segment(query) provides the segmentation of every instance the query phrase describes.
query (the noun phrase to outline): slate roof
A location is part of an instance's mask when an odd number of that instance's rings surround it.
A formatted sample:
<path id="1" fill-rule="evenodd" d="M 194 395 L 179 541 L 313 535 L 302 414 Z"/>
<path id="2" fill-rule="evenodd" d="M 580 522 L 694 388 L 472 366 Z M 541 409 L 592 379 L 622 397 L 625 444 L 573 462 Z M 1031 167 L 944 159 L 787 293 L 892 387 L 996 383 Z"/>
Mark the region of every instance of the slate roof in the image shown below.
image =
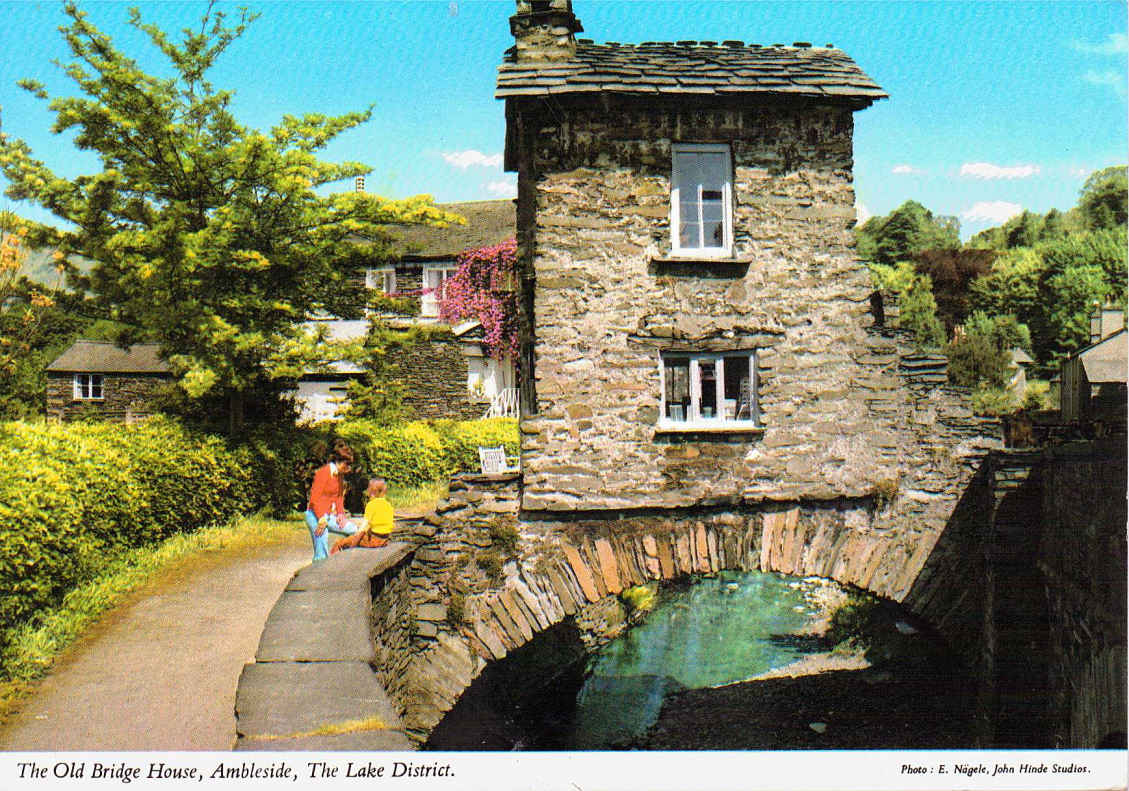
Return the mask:
<path id="1" fill-rule="evenodd" d="M 126 351 L 109 341 L 78 340 L 46 367 L 46 371 L 57 372 L 144 374 L 160 374 L 169 373 L 169 367 L 158 355 L 159 347 L 155 344 L 135 344 Z"/>
<path id="2" fill-rule="evenodd" d="M 393 245 L 405 260 L 421 260 L 452 259 L 464 251 L 500 243 L 516 236 L 516 211 L 513 199 L 436 204 L 437 208 L 463 216 L 468 222 L 464 225 L 452 224 L 444 228 L 425 226 L 400 226 L 389 228 L 393 235 L 399 239 Z"/>
<path id="3" fill-rule="evenodd" d="M 710 41 L 646 42 L 635 46 L 616 43 L 596 44 L 582 38 L 577 43 L 575 56 L 569 60 L 514 63 L 514 49 L 509 49 L 499 70 L 496 97 L 541 96 L 594 92 L 641 94 L 700 94 L 721 96 L 747 94 L 812 97 L 868 104 L 889 96 L 843 52 L 831 46 L 815 47 L 800 41 L 792 46 L 747 44 L 737 41 L 716 42 Z"/>
<path id="4" fill-rule="evenodd" d="M 1129 332 L 1123 329 L 1077 354 L 1081 360 L 1088 382 L 1095 384 L 1100 383 L 1127 382 L 1129 378 Z"/>

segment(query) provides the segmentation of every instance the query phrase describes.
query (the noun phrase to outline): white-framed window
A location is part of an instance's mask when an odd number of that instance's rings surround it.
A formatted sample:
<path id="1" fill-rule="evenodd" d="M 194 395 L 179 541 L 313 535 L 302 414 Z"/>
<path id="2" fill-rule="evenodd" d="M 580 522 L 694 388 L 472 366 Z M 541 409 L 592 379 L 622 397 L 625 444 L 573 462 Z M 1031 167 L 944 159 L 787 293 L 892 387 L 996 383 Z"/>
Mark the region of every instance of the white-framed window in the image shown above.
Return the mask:
<path id="1" fill-rule="evenodd" d="M 88 374 L 75 374 L 73 381 L 73 396 L 74 400 L 101 400 L 104 398 L 103 391 L 103 374 Z"/>
<path id="2" fill-rule="evenodd" d="M 726 144 L 683 144 L 672 145 L 671 213 L 672 252 L 676 255 L 689 255 L 711 257 L 731 257 L 733 245 L 732 210 L 732 168 L 730 147 Z"/>
<path id="3" fill-rule="evenodd" d="M 380 269 L 372 269 L 366 270 L 366 288 L 370 290 L 377 290 L 386 295 L 395 293 L 396 289 L 396 273 L 394 268 L 382 268 Z"/>
<path id="4" fill-rule="evenodd" d="M 757 428 L 762 426 L 758 400 L 758 375 L 755 351 L 710 353 L 666 352 L 660 353 L 662 393 L 659 427 L 668 429 Z"/>
<path id="5" fill-rule="evenodd" d="M 443 297 L 445 283 L 457 273 L 457 268 L 453 263 L 440 265 L 425 265 L 422 271 L 422 283 L 423 293 L 421 298 L 420 316 L 425 317 L 437 317 L 439 312 L 439 302 Z"/>

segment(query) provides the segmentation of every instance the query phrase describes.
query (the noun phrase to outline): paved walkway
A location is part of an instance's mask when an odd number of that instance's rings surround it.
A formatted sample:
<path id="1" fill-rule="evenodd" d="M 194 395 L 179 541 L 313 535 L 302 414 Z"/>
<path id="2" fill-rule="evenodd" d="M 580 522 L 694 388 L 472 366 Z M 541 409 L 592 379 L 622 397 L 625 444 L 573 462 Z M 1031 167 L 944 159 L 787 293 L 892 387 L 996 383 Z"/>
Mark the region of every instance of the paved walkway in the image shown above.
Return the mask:
<path id="1" fill-rule="evenodd" d="M 0 749 L 9 751 L 106 750 L 231 750 L 236 740 L 234 708 L 236 686 L 244 664 L 253 660 L 266 617 L 295 571 L 310 562 L 311 552 L 307 530 L 296 523 L 293 538 L 248 554 L 218 553 L 178 568 L 102 619 L 44 680 L 36 694 L 0 734 Z"/>

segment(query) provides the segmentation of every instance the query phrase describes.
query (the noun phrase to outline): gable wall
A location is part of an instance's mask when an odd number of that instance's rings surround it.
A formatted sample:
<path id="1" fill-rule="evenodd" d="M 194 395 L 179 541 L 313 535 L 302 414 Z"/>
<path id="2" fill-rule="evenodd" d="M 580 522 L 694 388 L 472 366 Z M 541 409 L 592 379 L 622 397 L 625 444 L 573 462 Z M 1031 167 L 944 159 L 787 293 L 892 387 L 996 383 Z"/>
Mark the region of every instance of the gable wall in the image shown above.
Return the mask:
<path id="1" fill-rule="evenodd" d="M 112 420 L 123 421 L 152 414 L 154 410 L 151 402 L 155 392 L 161 385 L 170 381 L 170 376 L 159 374 L 128 374 L 103 373 L 103 388 L 104 398 L 100 400 L 74 400 L 73 395 L 74 373 L 47 372 L 46 411 L 48 417 L 65 420 L 93 415 Z"/>
<path id="2" fill-rule="evenodd" d="M 849 109 L 824 106 L 749 106 L 721 109 L 647 106 L 638 102 L 625 106 L 510 110 L 519 161 L 519 243 L 524 264 L 535 278 L 532 300 L 538 415 L 523 422 L 524 507 L 535 510 L 679 505 L 747 499 L 826 498 L 867 494 L 884 472 L 879 446 L 894 443 L 876 436 L 867 404 L 874 390 L 896 389 L 896 382 L 867 359 L 869 275 L 853 254 L 852 114 Z M 659 350 L 750 348 L 759 349 L 764 434 L 725 441 L 655 436 L 660 404 Z M 672 142 L 731 142 L 734 166 L 734 232 L 737 257 L 751 260 L 747 268 L 713 277 L 673 272 L 651 260 L 670 254 L 669 199 Z"/>

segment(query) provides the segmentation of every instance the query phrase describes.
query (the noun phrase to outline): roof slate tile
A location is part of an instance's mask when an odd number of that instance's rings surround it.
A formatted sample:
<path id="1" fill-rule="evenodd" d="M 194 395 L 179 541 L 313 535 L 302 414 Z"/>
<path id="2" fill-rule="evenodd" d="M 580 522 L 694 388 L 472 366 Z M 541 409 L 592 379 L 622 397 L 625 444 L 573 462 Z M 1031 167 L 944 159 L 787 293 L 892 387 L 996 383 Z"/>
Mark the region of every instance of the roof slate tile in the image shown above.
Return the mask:
<path id="1" fill-rule="evenodd" d="M 566 61 L 514 63 L 514 50 L 509 50 L 499 72 L 496 94 L 498 98 L 606 90 L 610 92 L 639 93 L 783 93 L 854 98 L 868 102 L 886 97 L 886 93 L 843 52 L 829 48 L 746 45 L 730 40 L 717 47 L 713 42 L 650 42 L 642 45 L 596 44 L 579 40 L 574 58 Z"/>

